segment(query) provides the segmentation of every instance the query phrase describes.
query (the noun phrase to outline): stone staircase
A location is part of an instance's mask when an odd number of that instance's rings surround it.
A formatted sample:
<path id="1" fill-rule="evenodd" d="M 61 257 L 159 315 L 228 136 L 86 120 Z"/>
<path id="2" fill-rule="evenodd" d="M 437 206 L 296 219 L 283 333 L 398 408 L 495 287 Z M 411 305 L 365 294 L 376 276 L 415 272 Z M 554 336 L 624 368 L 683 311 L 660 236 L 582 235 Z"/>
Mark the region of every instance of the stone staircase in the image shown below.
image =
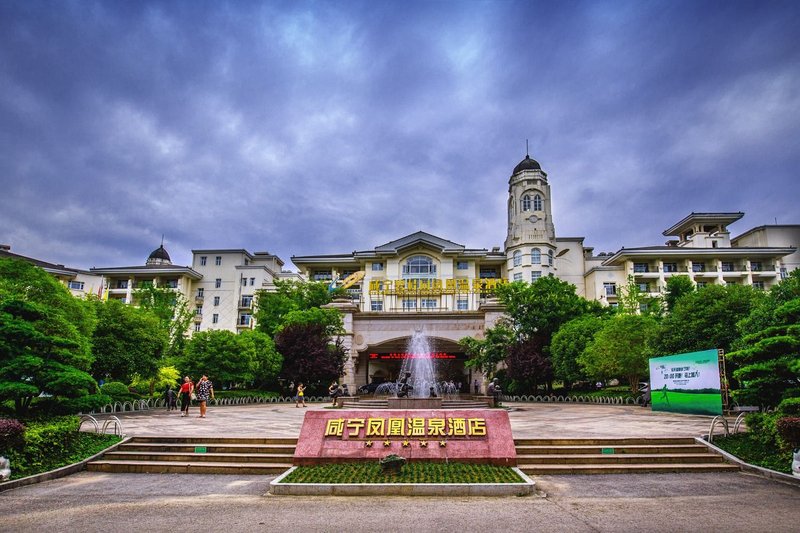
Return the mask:
<path id="1" fill-rule="evenodd" d="M 604 439 L 515 439 L 518 467 L 528 475 L 601 474 L 699 472 L 728 472 L 739 471 L 739 467 L 724 462 L 722 457 L 691 438 L 608 438 Z"/>
<path id="2" fill-rule="evenodd" d="M 133 438 L 97 460 L 87 463 L 88 471 L 124 473 L 180 473 L 203 474 L 260 474 L 273 475 L 282 473 L 292 466 L 292 461 L 297 439 L 281 438 L 148 437 Z"/>

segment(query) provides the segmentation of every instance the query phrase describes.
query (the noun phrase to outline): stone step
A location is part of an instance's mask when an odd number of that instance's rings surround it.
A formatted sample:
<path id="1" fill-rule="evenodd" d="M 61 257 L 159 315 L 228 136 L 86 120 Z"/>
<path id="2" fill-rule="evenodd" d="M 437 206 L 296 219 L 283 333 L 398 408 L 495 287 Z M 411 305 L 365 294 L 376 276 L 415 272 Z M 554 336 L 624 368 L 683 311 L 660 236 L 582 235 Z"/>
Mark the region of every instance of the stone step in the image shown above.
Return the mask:
<path id="1" fill-rule="evenodd" d="M 655 437 L 651 438 L 645 437 L 628 437 L 624 438 L 585 438 L 541 439 L 514 439 L 515 446 L 570 446 L 587 445 L 603 447 L 605 448 L 617 446 L 632 445 L 670 445 L 689 444 L 693 445 L 697 442 L 691 437 Z"/>
<path id="2" fill-rule="evenodd" d="M 102 460 L 111 461 L 164 461 L 190 463 L 195 462 L 246 463 L 271 463 L 275 462 L 284 463 L 291 463 L 293 459 L 293 454 L 237 453 L 179 453 L 168 451 L 139 452 L 135 451 L 118 451 L 106 453 Z"/>
<path id="3" fill-rule="evenodd" d="M 639 445 L 581 445 L 569 446 L 565 445 L 553 446 L 538 446 L 516 445 L 517 456 L 549 454 L 600 454 L 604 448 L 609 448 L 613 449 L 615 454 L 657 454 L 661 453 L 676 454 L 681 454 L 700 453 L 707 452 L 707 448 L 699 444 L 677 444 L 673 445 L 661 444 L 646 445 L 643 444 Z"/>
<path id="4" fill-rule="evenodd" d="M 229 444 L 268 445 L 291 445 L 293 446 L 297 444 L 297 438 L 268 438 L 246 437 L 221 437 L 199 436 L 135 436 L 131 442 L 144 443 L 144 442 L 173 443 Z"/>
<path id="5" fill-rule="evenodd" d="M 570 454 L 563 455 L 551 454 L 518 456 L 518 463 L 524 463 L 528 465 L 540 464 L 545 465 L 603 465 L 612 463 L 623 464 L 651 464 L 674 463 L 719 463 L 723 461 L 722 456 L 710 453 L 692 453 L 690 454 Z"/>
<path id="6" fill-rule="evenodd" d="M 296 449 L 294 445 L 239 444 L 232 444 L 200 442 L 183 444 L 174 442 L 137 442 L 133 441 L 119 446 L 118 450 L 142 452 L 147 452 L 160 451 L 178 453 L 193 453 L 196 447 L 205 447 L 207 453 L 229 453 L 252 454 L 285 454 L 292 455 Z"/>
<path id="7" fill-rule="evenodd" d="M 547 464 L 541 465 L 521 464 L 517 466 L 527 475 L 558 475 L 613 474 L 656 473 L 679 473 L 702 472 L 736 472 L 740 470 L 738 466 L 722 463 L 669 463 L 665 464 L 634 464 L 552 465 Z"/>
<path id="8" fill-rule="evenodd" d="M 292 466 L 291 462 L 255 463 L 201 462 L 138 461 L 109 461 L 101 459 L 87 463 L 87 470 L 97 472 L 120 473 L 180 473 L 203 474 L 235 474 L 248 475 L 253 474 L 276 475 L 284 472 Z"/>

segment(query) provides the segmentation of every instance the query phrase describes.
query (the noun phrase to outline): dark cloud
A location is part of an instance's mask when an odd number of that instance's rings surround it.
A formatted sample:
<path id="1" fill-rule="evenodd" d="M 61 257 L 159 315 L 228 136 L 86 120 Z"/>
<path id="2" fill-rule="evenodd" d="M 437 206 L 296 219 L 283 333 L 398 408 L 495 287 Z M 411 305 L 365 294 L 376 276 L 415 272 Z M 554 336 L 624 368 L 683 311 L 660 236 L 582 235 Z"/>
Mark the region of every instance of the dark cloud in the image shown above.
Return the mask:
<path id="1" fill-rule="evenodd" d="M 599 251 L 662 242 L 661 231 L 692 211 L 741 210 L 748 214 L 733 230 L 771 222 L 796 223 L 798 152 L 795 145 L 800 131 L 800 49 L 796 46 L 800 7 L 794 2 L 251 2 L 9 2 L 0 3 L 0 240 L 20 253 L 77 266 L 139 264 L 159 244 L 162 232 L 174 261 L 188 264 L 191 248 L 238 247 L 275 252 L 288 262 L 292 254 L 336 253 L 369 248 L 421 229 L 472 247 L 502 246 L 505 235 L 507 178 L 524 154 L 525 140 L 550 177 L 557 234 L 582 237 Z"/>

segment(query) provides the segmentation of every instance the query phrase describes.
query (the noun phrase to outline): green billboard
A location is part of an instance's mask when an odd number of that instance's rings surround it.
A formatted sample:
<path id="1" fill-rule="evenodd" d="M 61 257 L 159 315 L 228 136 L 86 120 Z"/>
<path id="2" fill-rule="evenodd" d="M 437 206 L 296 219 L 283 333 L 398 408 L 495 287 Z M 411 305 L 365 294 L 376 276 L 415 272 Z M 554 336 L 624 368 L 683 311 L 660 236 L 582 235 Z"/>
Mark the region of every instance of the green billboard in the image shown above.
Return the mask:
<path id="1" fill-rule="evenodd" d="M 717 349 L 673 355 L 649 359 L 651 394 L 652 410 L 694 414 L 722 415 L 722 401 Z"/>

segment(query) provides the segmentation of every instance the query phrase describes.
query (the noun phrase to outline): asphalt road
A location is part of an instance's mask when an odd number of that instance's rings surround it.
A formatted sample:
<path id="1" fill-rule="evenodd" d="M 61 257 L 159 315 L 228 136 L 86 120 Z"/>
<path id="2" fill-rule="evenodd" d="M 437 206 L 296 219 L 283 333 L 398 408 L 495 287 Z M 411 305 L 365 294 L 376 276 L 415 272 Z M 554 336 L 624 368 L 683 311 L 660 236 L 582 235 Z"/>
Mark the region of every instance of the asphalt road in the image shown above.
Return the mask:
<path id="1" fill-rule="evenodd" d="M 527 497 L 479 498 L 375 497 L 294 497 L 265 495 L 270 477 L 259 476 L 112 474 L 84 472 L 64 478 L 0 493 L 0 531 L 18 532 L 99 531 L 107 532 L 122 531 L 279 531 L 287 533 L 310 532 L 458 531 L 527 532 L 533 531 L 604 532 L 635 531 L 650 532 L 715 531 L 738 532 L 800 532 L 800 488 L 745 474 L 653 474 L 585 476 L 543 476 L 536 478 L 539 494 Z"/>

